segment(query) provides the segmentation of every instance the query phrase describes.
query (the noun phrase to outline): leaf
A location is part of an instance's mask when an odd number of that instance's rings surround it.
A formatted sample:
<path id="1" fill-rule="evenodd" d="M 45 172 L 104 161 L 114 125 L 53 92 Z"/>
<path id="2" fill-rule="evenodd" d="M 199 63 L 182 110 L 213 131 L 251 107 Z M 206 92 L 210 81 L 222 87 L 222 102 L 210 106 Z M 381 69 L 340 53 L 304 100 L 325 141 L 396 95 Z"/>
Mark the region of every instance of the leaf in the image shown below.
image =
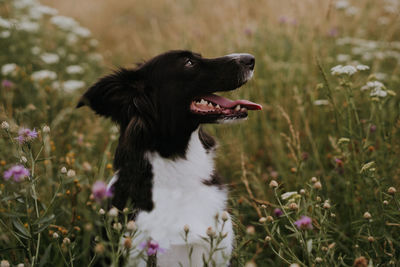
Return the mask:
<path id="1" fill-rule="evenodd" d="M 41 267 L 45 265 L 45 264 L 49 262 L 48 261 L 50 254 L 52 246 L 52 243 L 50 243 L 48 247 L 46 249 L 42 257 L 41 258 L 39 265 L 39 267 Z"/>
<path id="2" fill-rule="evenodd" d="M 22 236 L 22 237 L 27 238 L 31 238 L 31 236 L 29 232 L 20 221 L 16 220 L 13 220 L 12 222 L 15 228 L 19 231 Z"/>
<path id="3" fill-rule="evenodd" d="M 40 218 L 35 222 L 33 223 L 36 224 L 43 224 L 53 220 L 55 217 L 55 215 L 53 214 L 51 214 Z"/>

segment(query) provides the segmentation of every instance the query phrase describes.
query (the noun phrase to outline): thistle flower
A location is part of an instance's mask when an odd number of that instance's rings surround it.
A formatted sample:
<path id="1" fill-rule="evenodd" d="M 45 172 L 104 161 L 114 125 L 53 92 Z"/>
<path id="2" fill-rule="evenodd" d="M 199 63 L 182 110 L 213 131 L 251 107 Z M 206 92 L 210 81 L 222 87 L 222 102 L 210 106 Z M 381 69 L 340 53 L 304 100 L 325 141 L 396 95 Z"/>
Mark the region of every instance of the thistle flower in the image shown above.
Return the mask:
<path id="1" fill-rule="evenodd" d="M 283 215 L 283 213 L 281 209 L 277 208 L 275 208 L 273 212 L 273 215 L 274 213 L 275 217 L 279 217 Z"/>
<path id="2" fill-rule="evenodd" d="M 149 241 L 142 242 L 139 246 L 140 249 L 145 250 L 146 250 L 147 255 L 150 256 L 156 255 L 158 253 L 163 253 L 166 251 L 165 249 L 160 247 L 158 243 L 159 242 L 157 242 L 153 240 L 149 240 Z"/>
<path id="3" fill-rule="evenodd" d="M 20 144 L 26 143 L 31 141 L 36 138 L 37 138 L 38 134 L 35 129 L 31 130 L 27 128 L 21 128 L 18 132 L 18 134 L 19 136 L 15 138 Z"/>
<path id="4" fill-rule="evenodd" d="M 6 171 L 5 171 L 3 176 L 5 180 L 9 180 L 12 176 L 15 182 L 19 182 L 23 180 L 26 177 L 30 175 L 30 173 L 28 169 L 21 165 L 15 165 L 9 169 Z"/>
<path id="5" fill-rule="evenodd" d="M 298 220 L 294 222 L 294 223 L 298 229 L 303 229 L 301 230 L 308 229 L 313 229 L 312 223 L 312 219 L 310 217 L 306 216 L 300 216 L 302 217 Z"/>
<path id="6" fill-rule="evenodd" d="M 92 187 L 92 193 L 94 197 L 94 198 L 97 202 L 101 202 L 103 200 L 107 198 L 112 197 L 113 193 L 112 195 L 111 187 L 109 188 L 107 188 L 107 184 L 102 181 L 98 181 L 94 183 Z"/>

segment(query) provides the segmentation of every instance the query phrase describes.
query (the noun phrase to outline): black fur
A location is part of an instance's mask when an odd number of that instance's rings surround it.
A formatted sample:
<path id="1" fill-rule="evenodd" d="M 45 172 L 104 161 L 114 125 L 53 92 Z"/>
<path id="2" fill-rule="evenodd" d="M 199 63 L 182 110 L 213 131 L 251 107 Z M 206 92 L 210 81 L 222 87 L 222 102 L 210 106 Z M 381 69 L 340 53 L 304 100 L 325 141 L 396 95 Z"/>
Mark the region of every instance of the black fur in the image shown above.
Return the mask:
<path id="1" fill-rule="evenodd" d="M 250 56 L 244 57 L 238 60 L 227 57 L 207 59 L 189 51 L 170 51 L 156 57 L 134 69 L 120 69 L 112 74 L 104 77 L 87 90 L 79 102 L 77 108 L 86 105 L 90 107 L 98 114 L 110 118 L 120 125 L 120 132 L 119 143 L 115 154 L 114 167 L 118 174 L 118 180 L 114 185 L 114 195 L 112 204 L 122 210 L 130 199 L 137 209 L 149 211 L 153 209 L 152 192 L 152 167 L 145 157 L 145 152 L 157 152 L 163 157 L 173 158 L 184 157 L 191 134 L 202 123 L 212 123 L 218 121 L 218 115 L 203 116 L 190 112 L 190 103 L 195 99 L 213 92 L 234 90 L 246 82 L 244 73 L 254 67 L 254 58 Z M 208 150 L 212 150 L 216 142 L 204 132 L 200 130 L 199 135 L 203 145 Z M 214 177 L 209 184 L 215 184 Z"/>

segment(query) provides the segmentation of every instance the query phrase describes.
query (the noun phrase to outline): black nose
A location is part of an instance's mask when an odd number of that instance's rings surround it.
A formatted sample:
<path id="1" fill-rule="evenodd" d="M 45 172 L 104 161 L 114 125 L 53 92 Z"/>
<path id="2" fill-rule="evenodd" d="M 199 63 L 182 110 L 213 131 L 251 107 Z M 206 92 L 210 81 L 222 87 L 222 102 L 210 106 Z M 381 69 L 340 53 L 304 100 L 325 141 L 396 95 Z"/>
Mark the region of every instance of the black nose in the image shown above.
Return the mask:
<path id="1" fill-rule="evenodd" d="M 255 60 L 254 56 L 250 55 L 251 54 L 247 54 L 245 55 L 241 55 L 239 61 L 242 64 L 246 66 L 251 70 L 253 70 L 255 65 Z"/>

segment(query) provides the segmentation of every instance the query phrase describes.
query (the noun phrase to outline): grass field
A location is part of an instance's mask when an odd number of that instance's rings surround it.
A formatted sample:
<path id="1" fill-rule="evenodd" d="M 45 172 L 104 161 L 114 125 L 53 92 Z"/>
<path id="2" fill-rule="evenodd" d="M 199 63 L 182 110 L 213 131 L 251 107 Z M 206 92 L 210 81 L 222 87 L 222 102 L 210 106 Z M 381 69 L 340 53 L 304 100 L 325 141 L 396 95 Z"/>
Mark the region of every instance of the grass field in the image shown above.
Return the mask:
<path id="1" fill-rule="evenodd" d="M 293 1 L 254 0 L 250 1 L 171 0 L 129 1 L 94 0 L 41 1 L 57 9 L 45 7 L 32 0 L 2 0 L 0 4 L 0 123 L 0 255 L 1 267 L 22 265 L 29 266 L 89 266 L 94 260 L 110 256 L 115 263 L 125 256 L 129 250 L 139 250 L 141 257 L 149 257 L 140 248 L 118 245 L 119 236 L 129 231 L 133 240 L 137 231 L 132 222 L 120 221 L 105 209 L 105 202 L 96 202 L 91 195 L 95 181 L 107 181 L 112 175 L 112 162 L 118 131 L 112 123 L 96 116 L 87 109 L 74 109 L 81 93 L 99 77 L 117 66 L 131 66 L 169 49 L 191 49 L 209 58 L 235 52 L 251 52 L 256 58 L 255 77 L 239 91 L 227 94 L 232 98 L 241 97 L 263 104 L 263 111 L 251 113 L 247 122 L 233 125 L 214 125 L 205 127 L 219 140 L 218 168 L 231 188 L 229 210 L 235 219 L 236 238 L 232 266 L 398 266 L 400 262 L 400 200 L 398 191 L 400 184 L 400 15 L 400 0 L 332 1 L 305 0 Z M 101 228 L 107 224 L 110 241 L 101 239 Z"/>

